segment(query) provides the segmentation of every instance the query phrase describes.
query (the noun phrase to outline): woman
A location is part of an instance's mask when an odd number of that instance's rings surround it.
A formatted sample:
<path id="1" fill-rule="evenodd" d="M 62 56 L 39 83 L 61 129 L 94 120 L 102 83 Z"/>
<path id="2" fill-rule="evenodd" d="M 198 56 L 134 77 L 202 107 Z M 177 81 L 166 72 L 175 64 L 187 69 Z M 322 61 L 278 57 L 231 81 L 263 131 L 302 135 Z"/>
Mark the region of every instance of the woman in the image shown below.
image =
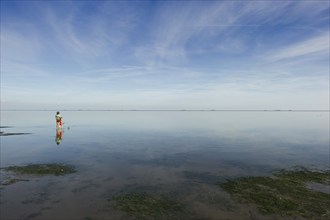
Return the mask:
<path id="1" fill-rule="evenodd" d="M 56 125 L 57 127 L 61 127 L 62 125 L 62 116 L 61 116 L 59 111 L 58 111 L 55 116 L 56 121 Z"/>

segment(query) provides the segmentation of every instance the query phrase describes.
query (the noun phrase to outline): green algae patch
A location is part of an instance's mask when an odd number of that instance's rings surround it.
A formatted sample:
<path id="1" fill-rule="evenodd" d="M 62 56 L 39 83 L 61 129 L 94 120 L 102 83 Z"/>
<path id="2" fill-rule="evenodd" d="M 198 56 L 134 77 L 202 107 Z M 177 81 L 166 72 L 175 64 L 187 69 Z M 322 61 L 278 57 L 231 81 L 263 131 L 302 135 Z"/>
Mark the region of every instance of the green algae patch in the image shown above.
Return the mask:
<path id="1" fill-rule="evenodd" d="M 14 172 L 15 174 L 24 175 L 22 174 L 31 175 L 36 175 L 40 176 L 47 175 L 54 175 L 56 176 L 68 174 L 76 172 L 74 166 L 68 165 L 58 164 L 54 163 L 56 164 L 32 164 L 24 166 L 12 166 L 4 168 L 5 172 L 6 171 Z"/>
<path id="2" fill-rule="evenodd" d="M 281 170 L 274 174 L 275 176 L 280 178 L 290 180 L 299 183 L 313 182 L 330 185 L 330 171 L 310 171 L 305 168 L 299 168 L 299 170 L 292 171 L 282 170 Z"/>
<path id="3" fill-rule="evenodd" d="M 328 193 L 317 191 L 307 188 L 307 183 L 319 183 L 329 185 L 330 181 L 330 171 L 309 171 L 305 169 L 290 171 L 283 170 L 276 173 L 270 177 L 245 177 L 227 181 L 219 184 L 223 189 L 231 194 L 233 198 L 239 202 L 253 204 L 255 204 L 260 212 L 264 214 L 275 214 L 283 216 L 298 216 L 309 219 L 329 219 L 330 215 L 330 194 Z"/>
<path id="4" fill-rule="evenodd" d="M 183 205 L 177 202 L 164 197 L 152 195 L 145 193 L 130 193 L 128 194 L 114 196 L 113 198 L 115 202 L 115 208 L 124 212 L 138 219 L 176 219 L 177 214 L 183 210 Z"/>

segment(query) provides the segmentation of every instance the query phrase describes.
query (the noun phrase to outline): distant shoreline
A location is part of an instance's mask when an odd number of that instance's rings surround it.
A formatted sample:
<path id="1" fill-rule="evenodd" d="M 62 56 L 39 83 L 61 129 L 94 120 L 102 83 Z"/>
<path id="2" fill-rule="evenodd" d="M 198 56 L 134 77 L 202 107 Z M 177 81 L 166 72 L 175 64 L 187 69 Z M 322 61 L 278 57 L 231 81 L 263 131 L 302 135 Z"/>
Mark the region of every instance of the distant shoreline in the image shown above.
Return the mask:
<path id="1" fill-rule="evenodd" d="M 66 109 L 55 109 L 51 110 L 33 109 L 0 109 L 0 111 L 53 111 L 61 111 L 65 112 L 66 111 L 113 111 L 118 112 L 123 111 L 121 112 L 140 111 L 146 111 L 153 112 L 151 111 L 157 112 L 161 111 L 176 112 L 214 112 L 214 111 L 219 112 L 330 112 L 330 110 L 280 110 L 282 109 L 276 110 L 231 110 L 211 109 L 207 109 L 203 110 L 203 109 L 198 110 L 198 109 L 193 110 L 185 109 L 180 109 L 166 110 L 158 109 L 142 110 L 136 109 L 122 110 L 102 109 L 70 109 L 72 110 Z"/>

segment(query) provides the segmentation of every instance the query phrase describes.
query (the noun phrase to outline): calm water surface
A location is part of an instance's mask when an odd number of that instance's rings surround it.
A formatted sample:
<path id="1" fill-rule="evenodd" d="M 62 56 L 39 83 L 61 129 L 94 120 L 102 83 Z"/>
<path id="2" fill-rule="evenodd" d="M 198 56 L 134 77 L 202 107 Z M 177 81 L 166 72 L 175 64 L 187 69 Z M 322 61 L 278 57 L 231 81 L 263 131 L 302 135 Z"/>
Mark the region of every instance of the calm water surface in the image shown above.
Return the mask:
<path id="1" fill-rule="evenodd" d="M 1 198 L 1 219 L 135 219 L 114 208 L 113 196 L 133 192 L 142 192 L 167 196 L 185 204 L 186 210 L 178 219 L 276 219 L 276 217 L 261 216 L 253 208 L 235 203 L 225 191 L 215 184 L 230 178 L 254 175 L 269 175 L 275 170 L 283 168 L 287 169 L 297 166 L 304 166 L 308 168 L 329 169 L 329 112 L 241 112 L 137 111 L 122 112 L 110 111 L 63 111 L 62 115 L 65 122 L 61 140 L 55 129 L 55 112 L 43 111 L 1 111 L 1 131 L 9 133 L 13 132 L 32 133 L 27 135 L 1 136 L 1 167 L 39 163 L 62 163 L 75 165 L 78 173 L 57 177 L 48 176 L 31 178 L 29 182 L 20 182 L 7 186 L 1 186 L 0 192 Z"/>

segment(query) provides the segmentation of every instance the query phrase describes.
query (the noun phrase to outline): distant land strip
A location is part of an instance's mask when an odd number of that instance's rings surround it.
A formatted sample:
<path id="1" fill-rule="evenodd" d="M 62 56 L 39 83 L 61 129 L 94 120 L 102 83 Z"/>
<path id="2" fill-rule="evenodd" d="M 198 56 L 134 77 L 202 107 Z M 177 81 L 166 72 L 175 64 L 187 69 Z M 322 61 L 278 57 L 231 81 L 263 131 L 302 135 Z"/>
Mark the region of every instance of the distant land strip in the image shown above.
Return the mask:
<path id="1" fill-rule="evenodd" d="M 257 110 L 259 109 L 251 110 L 241 110 L 231 109 L 227 110 L 221 109 L 171 109 L 168 110 L 164 109 L 145 109 L 147 110 L 139 109 L 89 109 L 0 109 L 0 111 L 126 111 L 175 111 L 179 111 L 196 112 L 205 111 L 210 112 L 208 111 L 227 112 L 330 112 L 330 110 L 311 110 L 304 109 L 297 110 L 283 109 Z"/>

